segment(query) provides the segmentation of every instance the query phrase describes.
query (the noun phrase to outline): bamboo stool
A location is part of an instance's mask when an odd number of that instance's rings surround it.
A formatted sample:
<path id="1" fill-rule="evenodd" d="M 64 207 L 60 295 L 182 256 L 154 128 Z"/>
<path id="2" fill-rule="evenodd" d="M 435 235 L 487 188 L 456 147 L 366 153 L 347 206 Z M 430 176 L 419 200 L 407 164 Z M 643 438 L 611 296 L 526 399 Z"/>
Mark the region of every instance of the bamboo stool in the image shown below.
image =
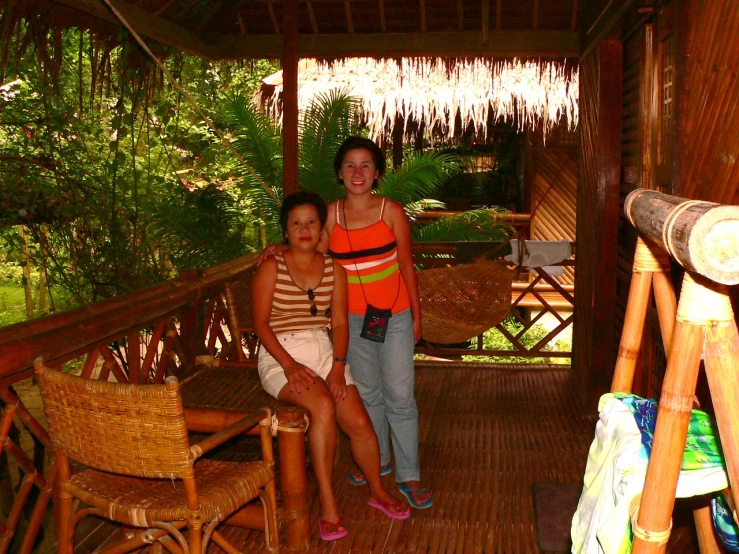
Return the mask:
<path id="1" fill-rule="evenodd" d="M 666 277 L 664 262 L 648 260 L 643 246 L 639 257 L 635 256 L 635 273 L 639 263 L 639 274 L 632 281 L 622 342 L 613 382 L 613 390 L 627 390 L 631 388 L 636 357 L 632 342 L 640 338 L 644 320 L 637 315 L 645 314 L 650 283 L 654 283 L 663 338 L 668 351 L 667 364 L 645 483 L 636 515 L 632 519 L 635 554 L 664 553 L 671 526 L 671 517 L 702 355 L 720 435 L 735 506 L 737 501 L 736 487 L 739 482 L 739 408 L 739 336 L 726 285 L 739 283 L 739 249 L 736 244 L 739 233 L 739 208 L 698 201 L 691 201 L 647 190 L 637 190 L 628 195 L 625 204 L 626 215 L 639 232 L 663 248 L 687 270 L 684 278 L 673 326 L 668 322 L 671 308 L 668 290 L 661 290 L 664 280 L 655 269 L 662 266 L 662 276 Z M 719 552 L 712 530 L 705 528 L 711 524 L 708 511 L 700 508 L 694 515 L 699 528 L 698 534 L 701 552 Z"/>

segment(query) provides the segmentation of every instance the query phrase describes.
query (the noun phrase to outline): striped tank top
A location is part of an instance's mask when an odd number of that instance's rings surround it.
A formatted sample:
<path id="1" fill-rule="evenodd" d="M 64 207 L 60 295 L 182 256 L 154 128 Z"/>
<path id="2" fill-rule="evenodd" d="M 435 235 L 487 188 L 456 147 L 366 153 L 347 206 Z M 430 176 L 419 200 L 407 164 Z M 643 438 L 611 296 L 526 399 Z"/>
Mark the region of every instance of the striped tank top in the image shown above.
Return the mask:
<path id="1" fill-rule="evenodd" d="M 364 228 L 348 230 L 341 223 L 339 211 L 340 200 L 336 202 L 336 223 L 329 237 L 329 254 L 343 266 L 347 274 L 349 314 L 365 315 L 367 302 L 380 309 L 391 309 L 394 315 L 410 308 L 410 303 L 406 286 L 399 269 L 396 239 L 391 229 L 382 219 L 386 200 L 383 199 L 379 221 Z"/>
<path id="2" fill-rule="evenodd" d="M 280 253 L 275 255 L 278 268 L 270 318 L 270 326 L 276 334 L 290 333 L 317 328 L 327 327 L 330 320 L 330 308 L 334 282 L 334 274 L 333 261 L 329 256 L 324 255 L 324 269 L 321 281 L 314 289 L 303 290 L 296 285 L 285 262 L 284 255 Z"/>

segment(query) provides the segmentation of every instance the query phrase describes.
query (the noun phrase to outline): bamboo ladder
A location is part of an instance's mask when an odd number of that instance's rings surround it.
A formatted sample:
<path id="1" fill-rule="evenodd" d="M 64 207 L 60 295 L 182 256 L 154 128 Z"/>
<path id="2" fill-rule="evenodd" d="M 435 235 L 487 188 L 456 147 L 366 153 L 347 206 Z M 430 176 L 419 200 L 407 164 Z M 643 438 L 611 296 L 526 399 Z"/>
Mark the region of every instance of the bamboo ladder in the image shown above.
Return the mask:
<path id="1" fill-rule="evenodd" d="M 659 405 L 652 449 L 641 499 L 632 514 L 635 554 L 664 552 L 671 529 L 671 517 L 701 360 L 703 356 L 732 491 L 739 483 L 739 337 L 726 285 L 739 283 L 739 207 L 689 200 L 646 190 L 636 190 L 627 197 L 624 208 L 628 219 L 639 233 L 624 326 L 611 388 L 611 392 L 631 392 L 650 294 L 654 290 L 661 332 L 667 354 L 667 365 Z M 701 553 L 720 553 L 712 528 L 710 509 L 707 505 L 694 511 Z M 668 253 L 686 269 L 678 305 L 670 276 Z M 732 492 L 735 506 L 737 498 L 736 492 Z"/>

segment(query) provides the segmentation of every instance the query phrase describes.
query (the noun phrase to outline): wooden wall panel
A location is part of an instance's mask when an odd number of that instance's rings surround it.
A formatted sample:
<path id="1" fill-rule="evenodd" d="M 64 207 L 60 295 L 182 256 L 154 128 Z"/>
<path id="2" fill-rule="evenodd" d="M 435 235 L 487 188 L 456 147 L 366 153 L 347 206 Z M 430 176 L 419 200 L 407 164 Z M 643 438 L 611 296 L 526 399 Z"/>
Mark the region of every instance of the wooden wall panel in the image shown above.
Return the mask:
<path id="1" fill-rule="evenodd" d="M 577 208 L 576 235 L 578 239 L 576 262 L 576 272 L 573 338 L 573 347 L 572 368 L 577 373 L 581 395 L 587 399 L 590 380 L 590 363 L 592 356 L 592 335 L 589 331 L 593 324 L 593 307 L 592 303 L 596 255 L 596 242 L 588 237 L 594 237 L 597 220 L 596 211 L 597 151 L 598 124 L 599 72 L 598 49 L 580 61 L 580 150 L 579 185 L 577 189 Z"/>
<path id="2" fill-rule="evenodd" d="M 529 136 L 532 142 L 530 155 L 533 159 L 532 169 L 535 173 L 532 177 L 530 238 L 534 240 L 562 240 L 575 241 L 576 231 L 577 181 L 578 172 L 577 147 L 563 147 L 562 143 L 568 143 L 570 134 L 561 129 L 548 139 L 545 146 L 539 134 Z M 563 283 L 574 284 L 574 267 L 566 267 L 562 276 L 557 279 Z"/>
<path id="3" fill-rule="evenodd" d="M 693 199 L 701 199 L 730 204 L 739 204 L 739 95 L 739 11 L 736 0 L 687 0 L 676 21 L 680 21 L 678 64 L 677 136 L 674 179 L 675 193 Z"/>
<path id="4" fill-rule="evenodd" d="M 621 168 L 622 46 L 620 40 L 606 39 L 580 62 L 581 172 L 577 192 L 577 243 L 575 297 L 575 321 L 573 337 L 573 366 L 577 373 L 584 397 L 590 407 L 594 407 L 600 394 L 608 391 L 615 362 L 616 331 L 615 326 L 616 286 L 620 180 Z"/>

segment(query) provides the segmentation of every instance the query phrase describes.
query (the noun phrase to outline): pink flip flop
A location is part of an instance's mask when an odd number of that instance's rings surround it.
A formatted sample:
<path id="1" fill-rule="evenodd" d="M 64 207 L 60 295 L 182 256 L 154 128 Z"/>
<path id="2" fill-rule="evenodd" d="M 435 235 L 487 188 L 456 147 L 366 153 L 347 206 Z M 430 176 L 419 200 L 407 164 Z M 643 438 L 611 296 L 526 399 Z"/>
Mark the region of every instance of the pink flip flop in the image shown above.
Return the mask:
<path id="1" fill-rule="evenodd" d="M 397 509 L 402 509 L 402 503 L 384 503 L 370 498 L 368 501 L 368 505 L 372 507 L 380 510 L 392 519 L 401 520 L 407 519 L 411 514 L 411 509 L 408 507 L 403 511 L 399 513 L 392 512 L 390 508 L 393 507 Z"/>
<path id="2" fill-rule="evenodd" d="M 340 517 L 337 522 L 331 522 L 320 519 L 318 520 L 320 537 L 325 541 L 332 541 L 342 539 L 348 535 L 348 530 L 344 525 L 343 518 Z M 323 528 L 327 525 L 335 526 L 336 530 L 332 531 L 328 531 Z"/>

